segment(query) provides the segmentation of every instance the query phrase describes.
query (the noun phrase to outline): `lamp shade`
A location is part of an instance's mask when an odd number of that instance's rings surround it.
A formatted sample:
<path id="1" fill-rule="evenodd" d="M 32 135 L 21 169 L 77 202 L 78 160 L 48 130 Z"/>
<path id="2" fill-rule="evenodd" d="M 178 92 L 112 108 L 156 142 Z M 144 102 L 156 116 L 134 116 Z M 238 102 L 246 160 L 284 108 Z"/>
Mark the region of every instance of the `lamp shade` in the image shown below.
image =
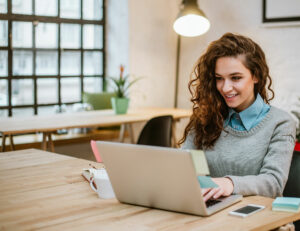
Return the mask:
<path id="1" fill-rule="evenodd" d="M 208 19 L 206 17 L 203 11 L 198 8 L 197 1 L 195 0 L 183 0 L 183 7 L 173 25 L 173 30 L 174 28 L 175 32 L 183 36 L 191 37 L 198 36 L 207 32 L 210 27 L 210 23 Z"/>

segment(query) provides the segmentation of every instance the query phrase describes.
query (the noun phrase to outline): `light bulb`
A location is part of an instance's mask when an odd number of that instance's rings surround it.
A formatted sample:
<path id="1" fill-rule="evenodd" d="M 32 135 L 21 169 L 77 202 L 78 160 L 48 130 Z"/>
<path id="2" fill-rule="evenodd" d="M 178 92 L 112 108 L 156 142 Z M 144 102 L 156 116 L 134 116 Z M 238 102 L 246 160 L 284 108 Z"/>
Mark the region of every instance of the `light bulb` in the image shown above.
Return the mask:
<path id="1" fill-rule="evenodd" d="M 198 36 L 207 32 L 210 26 L 210 23 L 208 19 L 202 16 L 194 14 L 189 14 L 184 16 L 180 17 L 175 21 L 173 25 L 173 29 L 179 34 L 183 36 L 191 37 Z"/>

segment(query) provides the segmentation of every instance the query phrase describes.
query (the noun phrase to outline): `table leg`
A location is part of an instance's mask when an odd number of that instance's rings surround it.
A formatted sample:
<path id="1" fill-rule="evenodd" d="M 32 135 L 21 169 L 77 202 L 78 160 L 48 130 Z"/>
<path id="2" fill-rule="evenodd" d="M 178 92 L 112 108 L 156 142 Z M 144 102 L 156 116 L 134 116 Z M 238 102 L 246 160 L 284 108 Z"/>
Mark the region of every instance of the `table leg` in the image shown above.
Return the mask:
<path id="1" fill-rule="evenodd" d="M 54 152 L 54 144 L 52 140 L 52 135 L 51 137 L 52 133 L 50 131 L 48 134 L 48 142 L 50 149 L 51 152 Z"/>
<path id="2" fill-rule="evenodd" d="M 121 124 L 120 128 L 119 137 L 119 142 L 124 142 L 124 136 L 125 128 L 126 124 Z"/>
<path id="3" fill-rule="evenodd" d="M 42 150 L 46 150 L 45 151 L 47 150 L 47 142 L 46 137 L 47 139 L 47 133 L 45 132 L 43 132 L 42 146 Z"/>
<path id="4" fill-rule="evenodd" d="M 12 151 L 15 150 L 13 139 L 13 138 L 12 134 L 9 134 L 10 144 L 11 149 Z"/>
<path id="5" fill-rule="evenodd" d="M 134 134 L 132 124 L 130 123 L 131 124 L 127 124 L 128 131 L 130 136 L 131 143 L 134 144 L 135 143 L 134 138 Z"/>
<path id="6" fill-rule="evenodd" d="M 2 134 L 2 143 L 1 152 L 4 152 L 5 150 L 6 141 L 5 143 L 6 140 L 6 136 L 8 135 Z"/>
<path id="7" fill-rule="evenodd" d="M 172 125 L 172 147 L 178 148 L 179 147 L 177 143 L 176 134 L 176 126 L 177 120 L 173 120 Z"/>

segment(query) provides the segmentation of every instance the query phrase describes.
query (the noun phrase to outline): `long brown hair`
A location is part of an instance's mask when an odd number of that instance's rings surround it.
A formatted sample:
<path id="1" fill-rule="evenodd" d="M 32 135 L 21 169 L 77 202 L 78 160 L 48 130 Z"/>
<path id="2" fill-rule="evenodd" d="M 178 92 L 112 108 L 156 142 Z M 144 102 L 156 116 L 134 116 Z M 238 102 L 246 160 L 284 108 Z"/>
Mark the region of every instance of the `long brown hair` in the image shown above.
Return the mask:
<path id="1" fill-rule="evenodd" d="M 255 84 L 254 89 L 255 96 L 258 92 L 266 103 L 267 103 L 274 98 L 274 93 L 271 88 L 272 82 L 269 72 L 264 53 L 260 46 L 247 37 L 230 33 L 226 33 L 218 40 L 211 42 L 204 54 L 200 57 L 195 66 L 193 73 L 193 77 L 188 84 L 189 90 L 192 96 L 191 101 L 193 104 L 193 113 L 187 126 L 185 129 L 183 138 L 179 142 L 181 145 L 186 139 L 188 135 L 192 130 L 195 134 L 194 142 L 198 149 L 207 148 L 211 148 L 219 137 L 223 129 L 224 120 L 228 115 L 228 108 L 223 98 L 216 88 L 215 69 L 217 59 L 221 57 L 232 57 L 243 56 L 242 62 L 246 68 L 250 70 L 251 74 L 258 79 L 258 83 Z M 267 91 L 269 90 L 271 94 L 269 97 Z"/>

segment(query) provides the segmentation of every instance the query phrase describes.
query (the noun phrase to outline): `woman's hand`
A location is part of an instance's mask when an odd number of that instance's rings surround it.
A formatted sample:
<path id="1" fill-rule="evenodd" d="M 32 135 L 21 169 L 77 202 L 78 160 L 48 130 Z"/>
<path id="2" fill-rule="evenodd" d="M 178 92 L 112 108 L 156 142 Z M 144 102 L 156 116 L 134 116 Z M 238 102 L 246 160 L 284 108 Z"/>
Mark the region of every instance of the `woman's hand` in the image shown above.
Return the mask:
<path id="1" fill-rule="evenodd" d="M 233 190 L 233 184 L 231 180 L 231 179 L 224 177 L 222 178 L 212 178 L 212 180 L 220 187 L 214 188 L 212 188 L 202 189 L 202 193 L 204 197 L 204 201 L 206 201 L 211 198 L 216 199 L 222 196 L 228 196 L 232 194 Z"/>

